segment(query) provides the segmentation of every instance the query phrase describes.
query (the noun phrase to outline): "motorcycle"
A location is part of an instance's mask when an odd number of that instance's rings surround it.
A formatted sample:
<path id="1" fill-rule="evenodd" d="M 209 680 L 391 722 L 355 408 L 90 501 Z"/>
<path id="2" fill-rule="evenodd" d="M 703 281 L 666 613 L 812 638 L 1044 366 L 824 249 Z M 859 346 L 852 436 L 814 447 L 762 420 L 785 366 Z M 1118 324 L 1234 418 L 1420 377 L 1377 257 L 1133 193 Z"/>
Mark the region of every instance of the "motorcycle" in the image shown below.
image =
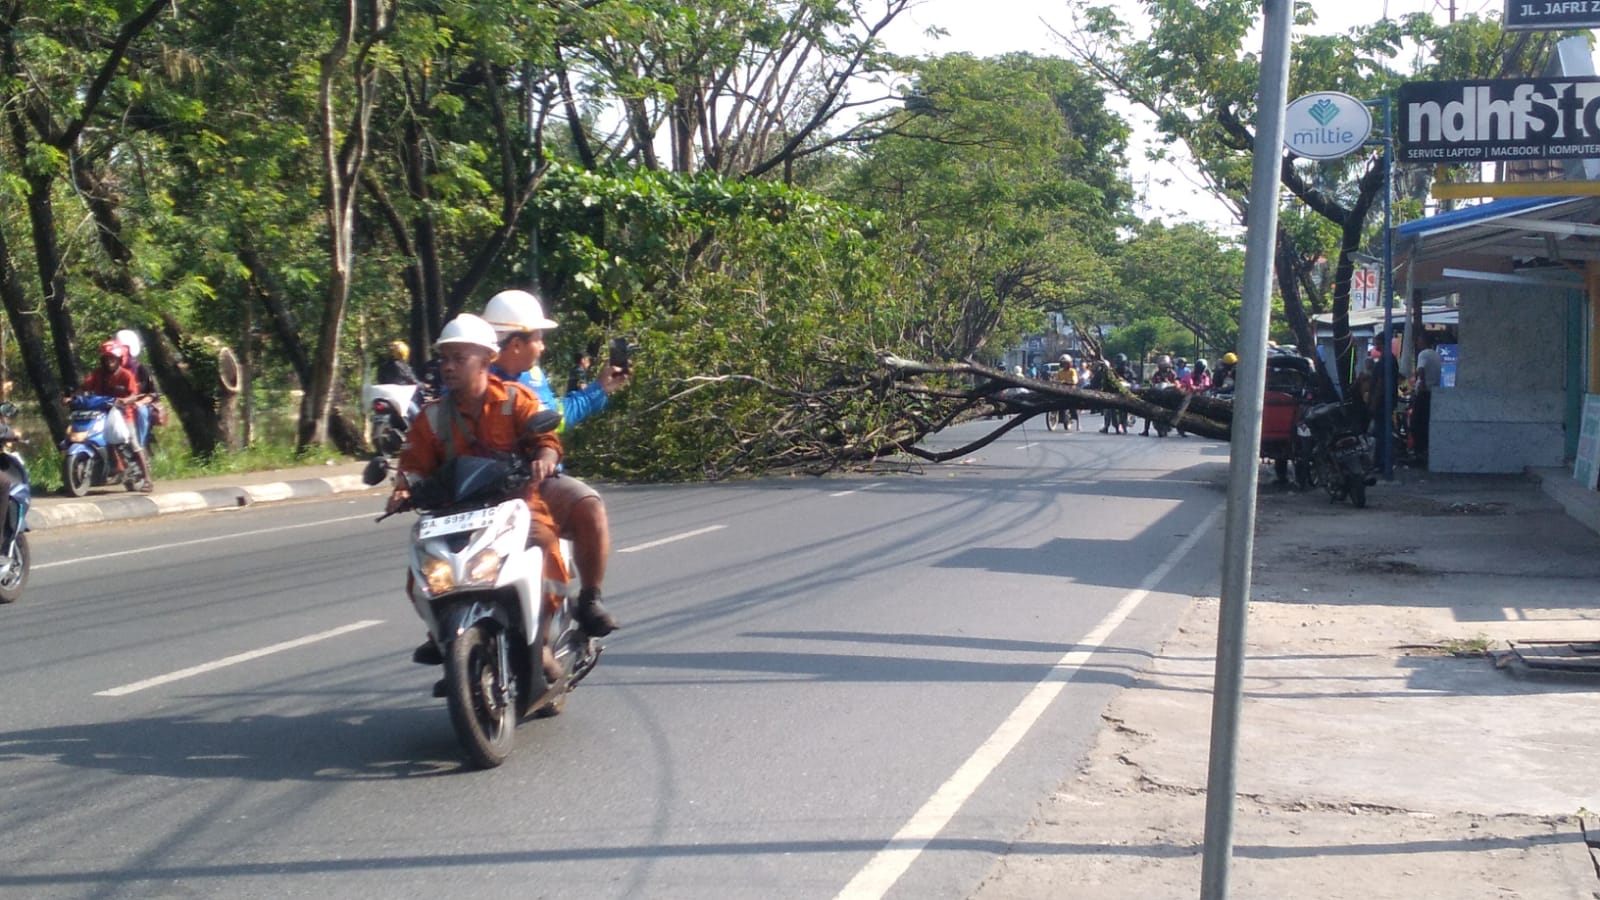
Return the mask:
<path id="1" fill-rule="evenodd" d="M 371 384 L 362 388 L 362 405 L 368 412 L 372 446 L 379 455 L 392 458 L 398 456 L 410 424 L 420 408 L 421 386 L 402 384 Z"/>
<path id="2" fill-rule="evenodd" d="M 463 456 L 451 460 L 434 475 L 412 486 L 409 508 L 422 512 L 412 529 L 408 591 L 413 606 L 443 660 L 444 676 L 441 686 L 455 732 L 472 764 L 483 769 L 500 765 L 512 750 L 515 726 L 524 716 L 547 717 L 561 712 L 567 696 L 596 665 L 603 646 L 582 632 L 574 618 L 579 587 L 568 541 L 561 541 L 561 559 L 547 560 L 541 547 L 526 545 L 532 515 L 520 495 L 532 479 L 527 463 Z M 365 476 L 369 485 L 381 482 L 387 470 L 379 458 L 369 463 Z M 547 430 L 559 425 L 560 414 L 550 411 L 536 415 L 533 428 Z"/>
<path id="3" fill-rule="evenodd" d="M 120 483 L 130 491 L 137 491 L 152 480 L 133 448 L 133 444 L 126 441 L 112 443 L 108 431 L 118 426 L 110 421 L 111 415 L 122 416 L 114 398 L 101 395 L 79 394 L 68 401 L 69 419 L 67 439 L 59 445 L 63 452 L 62 477 L 64 490 L 73 497 L 84 497 L 91 487 Z M 124 424 L 124 433 L 131 432 L 132 424 Z"/>
<path id="4" fill-rule="evenodd" d="M 1321 484 L 1328 493 L 1331 503 L 1348 498 L 1355 507 L 1362 508 L 1366 506 L 1366 488 L 1376 484 L 1374 441 L 1366 431 L 1366 410 L 1359 400 L 1314 404 L 1305 413 L 1301 426 L 1311 443 L 1310 458 L 1312 480 Z"/>
<path id="5" fill-rule="evenodd" d="M 25 441 L 9 424 L 19 411 L 15 404 L 8 401 L 0 403 L 0 473 L 9 485 L 3 514 L 0 518 L 0 605 L 19 600 L 28 578 L 30 565 L 30 553 L 27 538 L 27 513 L 31 503 L 31 486 L 25 463 L 17 448 Z"/>

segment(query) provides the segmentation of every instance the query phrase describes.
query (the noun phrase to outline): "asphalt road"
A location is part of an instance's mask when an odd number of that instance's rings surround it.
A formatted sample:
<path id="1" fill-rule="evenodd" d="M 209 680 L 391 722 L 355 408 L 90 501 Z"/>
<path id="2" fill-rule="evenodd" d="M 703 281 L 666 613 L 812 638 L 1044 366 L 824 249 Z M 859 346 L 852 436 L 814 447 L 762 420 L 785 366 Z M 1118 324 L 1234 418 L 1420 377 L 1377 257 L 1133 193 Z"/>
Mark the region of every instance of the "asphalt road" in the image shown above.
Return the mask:
<path id="1" fill-rule="evenodd" d="M 1142 664 L 1192 593 L 1215 590 L 1227 447 L 1201 440 L 1052 434 L 1030 426 L 959 462 L 864 478 L 606 489 L 616 542 L 607 602 L 626 624 L 559 719 L 523 723 L 512 760 L 490 773 L 464 770 L 443 703 L 428 696 L 437 672 L 408 661 L 423 631 L 401 594 L 407 519 L 372 524 L 380 499 L 367 494 L 37 534 L 29 594 L 0 614 L 0 897 L 434 897 L 468 888 L 478 897 L 957 898 L 968 896 L 1089 744 L 1110 695 Z M 979 432 L 974 424 L 942 436 L 943 445 Z"/>

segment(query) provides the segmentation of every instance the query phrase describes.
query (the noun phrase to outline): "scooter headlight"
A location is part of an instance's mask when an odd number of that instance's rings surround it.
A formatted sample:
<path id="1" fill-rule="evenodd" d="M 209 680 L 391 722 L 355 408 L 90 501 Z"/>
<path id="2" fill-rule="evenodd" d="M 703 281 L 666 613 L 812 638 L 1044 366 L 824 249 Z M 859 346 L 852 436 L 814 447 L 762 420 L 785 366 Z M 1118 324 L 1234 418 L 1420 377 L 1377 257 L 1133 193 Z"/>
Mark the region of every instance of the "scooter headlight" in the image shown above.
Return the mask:
<path id="1" fill-rule="evenodd" d="M 493 585 L 497 580 L 506 557 L 491 547 L 484 550 L 473 557 L 468 566 L 463 585 Z"/>
<path id="2" fill-rule="evenodd" d="M 420 568 L 424 586 L 429 594 L 436 595 L 449 591 L 455 586 L 452 570 L 448 561 L 431 557 L 424 560 Z"/>

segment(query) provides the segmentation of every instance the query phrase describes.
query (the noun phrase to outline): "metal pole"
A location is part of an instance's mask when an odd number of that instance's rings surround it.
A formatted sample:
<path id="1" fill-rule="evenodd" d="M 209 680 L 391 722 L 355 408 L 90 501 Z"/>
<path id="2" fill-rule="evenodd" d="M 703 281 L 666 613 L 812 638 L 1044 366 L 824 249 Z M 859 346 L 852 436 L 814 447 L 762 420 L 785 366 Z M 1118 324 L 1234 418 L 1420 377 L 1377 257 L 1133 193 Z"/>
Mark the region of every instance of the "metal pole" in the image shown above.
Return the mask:
<path id="1" fill-rule="evenodd" d="M 1265 0 L 1263 50 L 1258 92 L 1258 129 L 1255 137 L 1247 223 L 1246 268 L 1240 326 L 1241 361 L 1236 371 L 1235 411 L 1232 422 L 1230 466 L 1211 733 L 1201 893 L 1202 900 L 1225 900 L 1228 894 L 1236 784 L 1236 758 L 1259 465 L 1259 448 L 1265 379 L 1265 364 L 1289 65 L 1292 0 Z"/>
<path id="2" fill-rule="evenodd" d="M 1380 359 L 1384 372 L 1383 378 L 1384 388 L 1383 419 L 1379 426 L 1385 480 L 1392 481 L 1394 476 L 1392 436 L 1394 409 L 1394 365 L 1391 339 L 1393 294 L 1392 276 L 1393 256 L 1393 238 L 1391 228 L 1392 206 L 1393 152 L 1392 111 L 1388 97 L 1381 100 L 1384 116 L 1383 153 L 1384 176 L 1383 235 L 1383 260 L 1382 287 L 1384 302 L 1384 325 Z"/>

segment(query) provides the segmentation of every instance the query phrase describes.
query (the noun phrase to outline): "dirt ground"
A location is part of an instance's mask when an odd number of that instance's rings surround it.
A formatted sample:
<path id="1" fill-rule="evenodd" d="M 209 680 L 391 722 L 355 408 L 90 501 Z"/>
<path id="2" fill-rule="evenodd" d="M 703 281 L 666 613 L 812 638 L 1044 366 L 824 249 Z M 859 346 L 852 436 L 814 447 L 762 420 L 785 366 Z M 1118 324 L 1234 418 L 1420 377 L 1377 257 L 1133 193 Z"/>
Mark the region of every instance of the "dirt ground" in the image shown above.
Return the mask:
<path id="1" fill-rule="evenodd" d="M 1369 510 L 1333 505 L 1324 497 L 1263 489 L 1259 510 L 1240 745 L 1230 896 L 1238 898 L 1600 898 L 1600 869 L 1585 842 L 1600 795 L 1600 683 L 1518 677 L 1495 667 L 1481 651 L 1525 638 L 1596 639 L 1600 631 L 1600 538 L 1569 520 L 1537 487 L 1520 479 L 1423 479 L 1374 487 Z M 1149 671 L 1111 704 L 1095 748 L 1051 798 L 974 897 L 987 900 L 1058 897 L 1155 898 L 1199 896 L 1217 609 L 1216 598 L 1199 598 Z"/>

